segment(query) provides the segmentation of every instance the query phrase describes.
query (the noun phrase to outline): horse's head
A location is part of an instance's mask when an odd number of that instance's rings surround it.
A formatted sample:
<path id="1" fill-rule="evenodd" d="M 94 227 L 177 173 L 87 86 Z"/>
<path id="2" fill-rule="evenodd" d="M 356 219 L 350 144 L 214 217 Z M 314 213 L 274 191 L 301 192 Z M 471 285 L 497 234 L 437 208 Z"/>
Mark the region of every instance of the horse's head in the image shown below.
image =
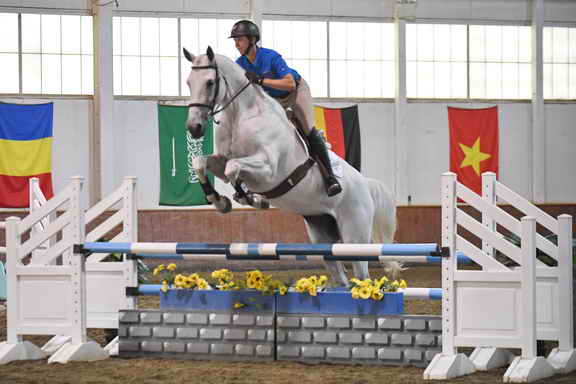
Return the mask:
<path id="1" fill-rule="evenodd" d="M 183 52 L 186 59 L 192 63 L 191 71 L 187 79 L 187 83 L 190 91 L 190 98 L 188 116 L 186 126 L 193 138 L 201 138 L 204 134 L 204 125 L 213 112 L 218 99 L 220 84 L 220 78 L 214 54 L 210 46 L 205 55 L 195 56 L 191 54 L 183 47 Z"/>

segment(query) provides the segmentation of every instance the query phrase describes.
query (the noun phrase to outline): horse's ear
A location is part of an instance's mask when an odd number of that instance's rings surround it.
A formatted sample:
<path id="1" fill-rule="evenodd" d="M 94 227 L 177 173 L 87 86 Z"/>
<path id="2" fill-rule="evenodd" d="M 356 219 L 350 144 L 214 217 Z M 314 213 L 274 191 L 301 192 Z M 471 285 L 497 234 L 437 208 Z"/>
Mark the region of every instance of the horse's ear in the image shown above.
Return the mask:
<path id="1" fill-rule="evenodd" d="M 183 48 L 183 53 L 186 59 L 191 62 L 193 61 L 195 57 L 185 48 Z"/>
<path id="2" fill-rule="evenodd" d="M 206 53 L 210 61 L 213 61 L 214 59 L 214 53 L 211 47 L 212 46 L 208 46 Z"/>

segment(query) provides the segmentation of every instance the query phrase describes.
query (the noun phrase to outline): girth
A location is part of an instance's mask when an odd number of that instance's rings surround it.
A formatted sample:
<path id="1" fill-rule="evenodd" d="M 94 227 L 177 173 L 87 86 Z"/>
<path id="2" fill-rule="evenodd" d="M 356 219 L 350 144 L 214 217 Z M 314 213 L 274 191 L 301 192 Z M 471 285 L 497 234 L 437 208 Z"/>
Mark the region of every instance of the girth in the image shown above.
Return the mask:
<path id="1" fill-rule="evenodd" d="M 310 168 L 313 166 L 315 162 L 312 158 L 308 158 L 304 163 L 300 165 L 283 181 L 277 186 L 271 190 L 266 192 L 256 192 L 268 199 L 273 199 L 281 196 L 289 191 L 299 183 L 307 174 Z"/>

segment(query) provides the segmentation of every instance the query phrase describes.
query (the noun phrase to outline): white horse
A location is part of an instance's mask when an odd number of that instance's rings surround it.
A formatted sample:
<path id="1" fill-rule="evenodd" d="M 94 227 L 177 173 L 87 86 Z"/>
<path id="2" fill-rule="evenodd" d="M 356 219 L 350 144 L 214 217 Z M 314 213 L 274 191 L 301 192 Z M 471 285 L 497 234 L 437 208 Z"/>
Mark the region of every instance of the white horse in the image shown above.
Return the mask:
<path id="1" fill-rule="evenodd" d="M 377 180 L 364 177 L 354 168 L 339 158 L 341 173 L 340 182 L 344 191 L 333 197 L 327 196 L 318 166 L 310 159 L 306 148 L 280 104 L 272 98 L 259 86 L 248 83 L 243 69 L 224 55 L 215 55 L 209 46 L 206 55 L 194 56 L 184 49 L 185 56 L 193 65 L 187 80 L 190 91 L 190 98 L 187 128 L 194 138 L 203 137 L 206 120 L 216 114 L 219 121 L 215 134 L 217 155 L 195 158 L 194 167 L 208 200 L 224 213 L 231 209 L 230 200 L 215 191 L 206 177 L 207 169 L 223 180 L 232 183 L 237 192 L 234 197 L 237 202 L 265 208 L 267 200 L 275 207 L 300 214 L 304 217 L 309 238 L 313 243 L 392 243 L 396 227 L 396 210 L 394 199 L 384 185 Z M 340 262 L 325 262 L 336 285 L 347 286 L 348 282 L 345 269 Z M 355 277 L 362 279 L 369 278 L 368 262 L 353 262 Z M 387 271 L 395 275 L 401 270 L 400 264 L 393 262 L 386 266 Z M 242 181 L 250 192 L 241 187 Z"/>

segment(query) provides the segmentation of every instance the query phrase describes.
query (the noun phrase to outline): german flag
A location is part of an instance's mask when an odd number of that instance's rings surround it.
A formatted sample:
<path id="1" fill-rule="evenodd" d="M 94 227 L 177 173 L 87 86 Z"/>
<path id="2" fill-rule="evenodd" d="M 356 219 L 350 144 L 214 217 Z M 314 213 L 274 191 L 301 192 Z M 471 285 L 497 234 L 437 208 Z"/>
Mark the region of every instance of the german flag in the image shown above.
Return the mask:
<path id="1" fill-rule="evenodd" d="M 15 208 L 24 208 L 29 206 L 29 179 L 36 176 L 39 180 L 41 189 L 47 199 L 53 197 L 53 190 L 51 176 L 51 165 L 53 109 L 53 103 L 34 105 L 27 105 L 0 103 L 0 207 Z"/>
<path id="2" fill-rule="evenodd" d="M 327 108 L 315 106 L 315 124 L 316 128 L 323 131 L 328 141 L 331 145 L 331 150 L 359 171 L 361 170 L 361 140 L 359 124 L 358 109 L 357 105 L 345 108 Z"/>

